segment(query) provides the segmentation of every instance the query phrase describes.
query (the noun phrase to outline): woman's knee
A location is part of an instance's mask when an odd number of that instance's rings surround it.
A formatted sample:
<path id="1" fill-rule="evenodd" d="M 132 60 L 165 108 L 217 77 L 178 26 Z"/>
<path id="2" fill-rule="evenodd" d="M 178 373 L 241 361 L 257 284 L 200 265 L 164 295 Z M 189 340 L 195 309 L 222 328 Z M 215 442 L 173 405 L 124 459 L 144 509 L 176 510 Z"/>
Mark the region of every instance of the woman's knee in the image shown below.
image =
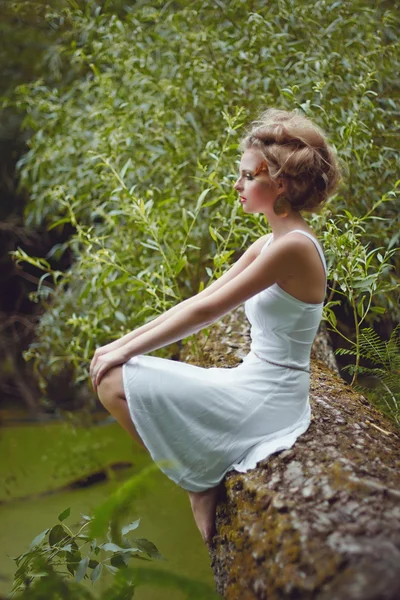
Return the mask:
<path id="1" fill-rule="evenodd" d="M 100 401 L 106 409 L 108 409 L 125 398 L 122 383 L 122 367 L 115 367 L 111 369 L 103 376 L 97 389 L 98 396 Z"/>

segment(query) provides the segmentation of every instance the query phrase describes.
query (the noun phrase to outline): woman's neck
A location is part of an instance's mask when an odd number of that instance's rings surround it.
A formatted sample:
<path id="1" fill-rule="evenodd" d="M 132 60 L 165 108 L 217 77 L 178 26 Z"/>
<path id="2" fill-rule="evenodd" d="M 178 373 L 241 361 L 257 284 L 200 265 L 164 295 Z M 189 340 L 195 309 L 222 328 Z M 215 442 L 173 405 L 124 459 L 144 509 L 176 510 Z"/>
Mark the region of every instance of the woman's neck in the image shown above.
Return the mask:
<path id="1" fill-rule="evenodd" d="M 307 229 L 309 228 L 306 222 L 300 214 L 298 213 L 294 215 L 288 215 L 284 217 L 276 215 L 273 212 L 273 215 L 266 215 L 268 221 L 272 229 L 274 239 L 277 239 L 288 233 L 294 229 Z"/>

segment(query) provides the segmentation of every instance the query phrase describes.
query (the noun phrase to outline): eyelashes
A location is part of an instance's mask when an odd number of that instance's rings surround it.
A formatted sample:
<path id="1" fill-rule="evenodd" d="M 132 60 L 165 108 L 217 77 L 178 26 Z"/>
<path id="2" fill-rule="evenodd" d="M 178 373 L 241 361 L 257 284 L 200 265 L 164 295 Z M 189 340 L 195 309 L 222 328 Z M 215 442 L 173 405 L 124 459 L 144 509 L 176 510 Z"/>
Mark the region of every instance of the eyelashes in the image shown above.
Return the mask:
<path id="1" fill-rule="evenodd" d="M 248 172 L 241 175 L 244 177 L 248 180 L 253 180 L 254 178 L 253 174 Z M 239 179 L 241 177 L 240 173 L 239 175 Z"/>

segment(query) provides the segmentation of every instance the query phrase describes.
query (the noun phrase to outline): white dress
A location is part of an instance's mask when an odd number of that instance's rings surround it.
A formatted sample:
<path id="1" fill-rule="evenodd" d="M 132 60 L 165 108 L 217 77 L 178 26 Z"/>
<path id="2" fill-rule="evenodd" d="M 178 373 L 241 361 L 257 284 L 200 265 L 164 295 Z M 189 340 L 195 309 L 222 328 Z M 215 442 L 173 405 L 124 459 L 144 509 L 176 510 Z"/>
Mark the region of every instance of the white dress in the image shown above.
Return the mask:
<path id="1" fill-rule="evenodd" d="M 166 475 L 186 490 L 198 492 L 216 486 L 230 470 L 245 472 L 273 453 L 291 447 L 299 436 L 306 431 L 310 423 L 309 384 L 309 367 L 311 347 L 321 320 L 323 303 L 313 304 L 302 302 L 286 292 L 276 283 L 247 300 L 245 304 L 246 315 L 251 325 L 251 350 L 239 366 L 232 368 L 206 368 L 166 359 L 144 355 L 131 358 L 123 367 L 123 385 L 133 423 L 151 455 Z M 325 257 L 317 241 L 309 234 L 301 230 L 293 230 L 307 236 L 314 242 L 326 271 Z M 262 250 L 271 242 L 272 236 Z"/>

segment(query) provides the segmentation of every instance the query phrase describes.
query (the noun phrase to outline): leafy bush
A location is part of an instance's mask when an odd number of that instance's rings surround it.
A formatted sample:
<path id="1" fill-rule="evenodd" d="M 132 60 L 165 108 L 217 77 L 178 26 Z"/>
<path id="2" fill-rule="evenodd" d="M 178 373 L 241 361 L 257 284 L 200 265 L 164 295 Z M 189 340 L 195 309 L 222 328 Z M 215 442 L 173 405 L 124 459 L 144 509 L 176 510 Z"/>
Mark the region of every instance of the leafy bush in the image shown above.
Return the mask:
<path id="1" fill-rule="evenodd" d="M 56 246 L 44 267 L 44 280 L 38 295 L 48 306 L 39 326 L 38 339 L 29 351 L 44 379 L 72 362 L 80 380 L 86 377 L 88 363 L 97 345 L 120 336 L 205 285 L 204 273 L 218 275 L 242 247 L 262 233 L 264 225 L 260 219 L 241 215 L 233 187 L 238 138 L 242 126 L 268 105 L 301 109 L 327 130 L 343 164 L 344 186 L 311 223 L 326 242 L 331 288 L 344 292 L 357 321 L 369 317 L 372 298 L 381 307 L 398 319 L 399 309 L 391 291 L 397 282 L 391 270 L 398 260 L 393 253 L 399 237 L 395 174 L 397 105 L 395 99 L 399 58 L 396 42 L 399 18 L 392 12 L 363 0 L 309 3 L 293 0 L 271 3 L 255 0 L 250 4 L 240 0 L 200 1 L 190 6 L 185 2 L 138 2 L 133 5 L 106 3 L 101 10 L 97 2 L 72 2 L 66 10 L 49 16 L 56 28 L 63 22 L 61 41 L 52 49 L 60 74 L 58 87 L 46 85 L 46 74 L 35 84 L 18 88 L 18 106 L 26 114 L 24 126 L 31 130 L 30 149 L 20 162 L 21 181 L 31 194 L 26 216 L 31 226 L 45 221 L 49 227 L 61 228 L 71 222 L 76 231 L 70 242 L 76 261 L 68 274 L 56 273 L 56 290 L 49 283 L 53 274 L 51 261 L 66 249 Z M 335 327 L 335 296 L 327 307 L 326 316 Z M 349 261 L 348 244 L 363 258 Z M 20 261 L 28 258 L 17 252 Z M 361 278 L 369 277 L 362 288 Z"/>

